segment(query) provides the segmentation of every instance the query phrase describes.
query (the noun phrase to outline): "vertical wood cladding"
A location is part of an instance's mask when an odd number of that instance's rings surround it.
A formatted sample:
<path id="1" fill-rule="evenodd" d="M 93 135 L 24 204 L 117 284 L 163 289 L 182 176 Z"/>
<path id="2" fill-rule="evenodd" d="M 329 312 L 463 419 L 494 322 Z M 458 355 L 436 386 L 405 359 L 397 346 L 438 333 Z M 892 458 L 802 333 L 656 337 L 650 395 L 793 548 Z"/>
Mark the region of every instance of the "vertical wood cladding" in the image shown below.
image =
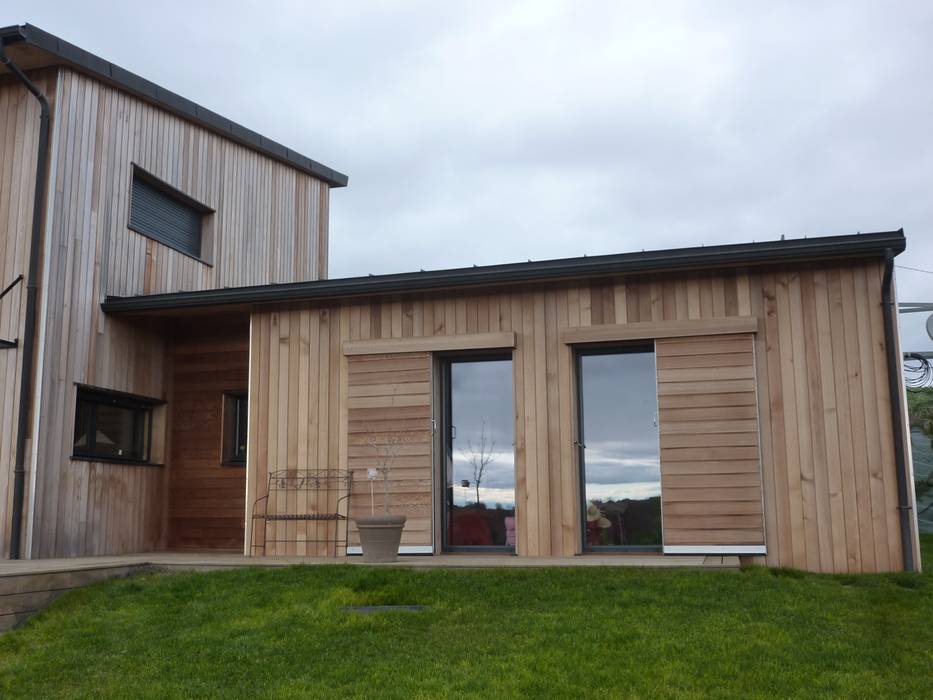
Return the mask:
<path id="1" fill-rule="evenodd" d="M 106 294 L 131 295 L 316 279 L 325 268 L 327 185 L 86 76 L 62 68 L 50 89 L 55 105 L 52 121 L 49 199 L 44 229 L 44 276 L 40 293 L 37 368 L 41 392 L 37 400 L 38 435 L 28 472 L 28 502 L 35 505 L 27 524 L 27 550 L 35 557 L 111 554 L 151 550 L 166 545 L 166 485 L 163 471 L 144 466 L 70 461 L 76 382 L 163 399 L 169 398 L 167 330 L 139 322 L 106 317 L 98 306 Z M 133 164 L 214 210 L 206 226 L 206 264 L 127 229 Z M 25 98 L 14 110 L 16 135 L 1 137 L 18 154 L 16 178 L 29 171 L 35 126 L 33 108 Z M 17 246 L 28 245 L 22 202 L 14 216 Z M 0 133 L 7 134 L 10 122 L 4 121 Z"/>
<path id="2" fill-rule="evenodd" d="M 656 341 L 664 545 L 765 545 L 753 338 L 750 334 L 661 339 Z"/>
<path id="3" fill-rule="evenodd" d="M 0 289 L 4 288 L 21 274 L 25 277 L 28 272 L 33 205 L 34 181 L 38 140 L 39 104 L 21 84 L 5 76 L 0 82 Z M 13 470 L 18 419 L 19 389 L 22 364 L 21 347 L 0 349 L 0 386 L 3 390 L 3 400 L 0 404 L 0 558 L 8 558 L 11 514 Z M 0 300 L 0 340 L 23 339 L 26 292 L 26 279 Z M 34 74 L 32 79 L 50 98 L 54 105 L 55 77 L 53 71 Z"/>
<path id="4" fill-rule="evenodd" d="M 672 367 L 706 360 L 674 360 L 669 348 L 683 340 L 659 341 L 659 372 L 706 371 L 709 381 L 735 383 L 734 400 L 713 422 L 728 423 L 726 434 L 709 430 L 693 448 L 704 456 L 716 449 L 739 450 L 734 478 L 743 497 L 731 503 L 753 503 L 761 490 L 767 563 L 823 571 L 869 571 L 899 569 L 902 560 L 898 537 L 893 442 L 885 371 L 881 308 L 881 262 L 850 265 L 637 277 L 471 293 L 432 293 L 318 306 L 307 304 L 253 313 L 251 390 L 260 398 L 251 404 L 254 431 L 249 470 L 255 498 L 254 474 L 265 473 L 269 463 L 304 463 L 315 455 L 319 462 L 348 466 L 348 372 L 342 341 L 514 331 L 517 339 L 513 357 L 516 422 L 517 551 L 522 555 L 569 555 L 580 551 L 580 525 L 572 348 L 559 340 L 564 329 L 602 324 L 756 316 L 761 330 L 754 334 L 755 364 L 749 364 L 750 341 L 729 339 L 735 347 L 714 360 L 726 365 Z M 728 513 L 736 527 L 705 527 L 719 536 L 744 539 L 762 532 L 760 504 L 748 513 Z M 674 519 L 672 537 L 682 538 L 690 523 Z M 755 459 L 760 452 L 761 487 L 754 485 Z M 709 480 L 722 482 L 705 456 Z M 674 494 L 691 479 L 677 474 Z M 682 442 L 665 427 L 665 439 Z M 680 376 L 662 374 L 662 385 Z M 729 439 L 743 444 L 711 445 Z"/>

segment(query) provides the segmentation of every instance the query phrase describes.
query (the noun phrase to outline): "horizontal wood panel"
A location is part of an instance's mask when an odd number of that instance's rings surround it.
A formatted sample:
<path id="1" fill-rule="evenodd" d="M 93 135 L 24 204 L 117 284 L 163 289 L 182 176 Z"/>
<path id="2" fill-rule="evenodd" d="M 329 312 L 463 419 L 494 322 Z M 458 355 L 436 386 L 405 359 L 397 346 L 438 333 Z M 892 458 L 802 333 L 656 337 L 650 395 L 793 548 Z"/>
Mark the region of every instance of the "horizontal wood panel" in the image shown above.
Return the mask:
<path id="1" fill-rule="evenodd" d="M 732 460 L 753 460 L 759 457 L 758 447 L 746 446 L 729 446 L 727 447 L 712 447 L 662 448 L 661 453 L 662 463 L 666 462 L 687 461 L 685 462 Z"/>
<path id="2" fill-rule="evenodd" d="M 671 530 L 703 530 L 722 529 L 726 530 L 745 529 L 763 529 L 763 514 L 759 513 L 745 515 L 731 513 L 727 515 L 705 514 L 691 514 L 687 515 L 673 514 L 668 514 L 665 519 L 665 527 Z"/>
<path id="3" fill-rule="evenodd" d="M 709 355 L 718 356 L 725 354 L 745 354 L 749 352 L 747 338 L 729 335 L 731 336 L 722 336 L 717 339 L 690 339 L 692 342 L 678 342 L 678 339 L 667 339 L 660 347 L 656 347 L 656 351 L 659 358 L 664 358 L 682 356 L 696 357 Z"/>
<path id="4" fill-rule="evenodd" d="M 345 355 L 364 355 L 426 351 L 434 352 L 441 351 L 492 349 L 507 349 L 515 347 L 515 334 L 511 332 L 498 332 L 494 333 L 480 333 L 465 335 L 398 338 L 363 341 L 346 341 L 343 347 Z"/>
<path id="5" fill-rule="evenodd" d="M 703 447 L 752 446 L 758 446 L 758 432 L 725 433 L 715 432 L 707 433 L 673 434 L 665 434 L 660 437 L 660 448 Z"/>
<path id="6" fill-rule="evenodd" d="M 737 379 L 681 382 L 659 383 L 658 388 L 659 396 L 688 395 L 692 396 L 699 395 L 707 395 L 741 393 L 750 393 L 755 391 L 756 384 L 754 379 Z"/>
<path id="7" fill-rule="evenodd" d="M 737 352 L 735 353 L 701 354 L 657 356 L 657 366 L 658 370 L 718 367 L 732 367 L 744 365 L 749 365 L 754 361 L 751 352 Z"/>
<path id="8" fill-rule="evenodd" d="M 172 388 L 169 405 L 171 412 L 171 449 L 168 467 L 168 495 L 167 542 L 169 548 L 220 549 L 242 548 L 246 507 L 246 471 L 244 467 L 230 467 L 223 464 L 223 416 L 225 391 L 247 391 L 248 381 L 249 353 L 248 325 L 245 318 L 224 322 L 175 322 L 176 336 L 185 340 L 180 352 L 175 345 L 169 347 Z M 216 355 L 220 360 L 215 366 L 211 361 Z"/>
<path id="9" fill-rule="evenodd" d="M 728 460 L 681 461 L 667 461 L 665 465 L 665 473 L 670 475 L 683 474 L 706 474 L 711 475 L 715 474 L 760 473 L 760 462 L 756 459 L 730 459 Z"/>
<path id="10" fill-rule="evenodd" d="M 427 352 L 415 355 L 381 354 L 378 360 L 366 359 L 366 355 L 348 357 L 348 372 L 358 381 L 348 389 L 348 456 L 353 475 L 351 502 L 351 514 L 366 515 L 374 509 L 376 513 L 383 512 L 386 498 L 381 476 L 373 485 L 366 477 L 367 468 L 379 466 L 389 450 L 398 456 L 390 460 L 388 503 L 390 512 L 407 515 L 401 546 L 431 546 L 434 537 L 430 525 L 433 509 L 432 486 L 432 423 L 427 416 L 400 419 L 395 407 L 400 399 L 412 398 L 422 405 L 431 406 L 431 383 L 419 380 L 426 374 L 430 377 L 432 358 Z M 404 370 L 418 372 L 422 376 L 388 385 L 383 383 L 382 372 L 376 371 L 372 364 L 382 362 L 394 367 L 400 361 L 418 365 L 413 369 Z M 378 413 L 370 407 L 358 407 L 354 396 L 376 395 L 390 399 Z M 350 546 L 359 545 L 359 535 L 352 521 L 349 530 Z M 357 364 L 363 364 L 366 372 L 357 371 Z"/>
<path id="11" fill-rule="evenodd" d="M 662 503 L 681 501 L 703 502 L 708 501 L 741 501 L 761 499 L 761 486 L 719 486 L 704 488 L 694 486 L 689 488 L 681 488 L 667 485 L 666 480 L 662 485 Z"/>
<path id="12" fill-rule="evenodd" d="M 693 420 L 679 421 L 668 412 L 662 412 L 660 431 L 662 435 L 691 434 L 734 433 L 754 432 L 757 436 L 758 422 L 756 418 L 738 420 Z"/>
<path id="13" fill-rule="evenodd" d="M 760 496 L 752 500 L 746 501 L 677 501 L 665 503 L 663 507 L 664 517 L 680 515 L 698 516 L 713 515 L 756 515 L 762 512 L 761 500 Z"/>
<path id="14" fill-rule="evenodd" d="M 747 391 L 742 392 L 715 394 L 696 394 L 676 395 L 666 394 L 658 398 L 659 408 L 663 409 L 670 408 L 688 408 L 756 406 L 757 402 L 754 393 Z"/>
<path id="15" fill-rule="evenodd" d="M 682 488 L 701 487 L 705 488 L 754 486 L 760 488 L 760 470 L 735 473 L 676 474 L 669 474 L 665 476 L 665 484 L 670 488 Z"/>
<path id="16" fill-rule="evenodd" d="M 760 527 L 744 529 L 704 529 L 692 528 L 684 530 L 674 529 L 665 532 L 665 544 L 672 545 L 732 545 L 739 546 L 762 543 L 755 540 L 762 540 L 762 532 Z"/>
<path id="17" fill-rule="evenodd" d="M 562 342 L 571 344 L 666 338 L 690 336 L 708 336 L 716 334 L 730 334 L 756 331 L 758 327 L 758 319 L 754 317 L 734 317 L 709 320 L 676 320 L 593 325 L 592 326 L 566 329 L 561 334 Z"/>
<path id="18" fill-rule="evenodd" d="M 750 361 L 752 357 L 749 357 L 749 364 L 744 366 L 712 367 L 681 369 L 658 369 L 658 380 L 666 383 L 689 382 L 706 382 L 727 379 L 754 379 L 754 368 Z"/>
<path id="19" fill-rule="evenodd" d="M 733 406 L 717 407 L 713 406 L 700 408 L 671 408 L 661 409 L 660 419 L 670 427 L 682 425 L 692 421 L 710 422 L 715 421 L 740 421 L 744 419 L 757 419 L 758 414 L 757 405 L 749 405 L 745 406 Z"/>
<path id="20" fill-rule="evenodd" d="M 722 338 L 704 337 L 657 342 L 664 545 L 708 546 L 765 544 L 759 444 L 760 443 L 753 341 L 751 335 L 734 335 Z"/>

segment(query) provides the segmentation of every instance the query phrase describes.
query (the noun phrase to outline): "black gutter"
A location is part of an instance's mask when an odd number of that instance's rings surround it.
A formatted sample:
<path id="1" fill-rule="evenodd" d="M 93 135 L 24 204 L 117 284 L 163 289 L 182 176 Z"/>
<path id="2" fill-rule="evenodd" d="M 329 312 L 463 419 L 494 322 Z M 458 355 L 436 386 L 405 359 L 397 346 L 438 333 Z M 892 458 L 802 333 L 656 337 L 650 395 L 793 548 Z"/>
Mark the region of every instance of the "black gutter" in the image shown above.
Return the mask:
<path id="1" fill-rule="evenodd" d="M 902 230 L 887 232 L 689 248 L 431 271 L 268 285 L 125 297 L 107 296 L 102 305 L 103 312 L 111 314 L 232 305 L 332 300 L 352 297 L 540 282 L 569 279 L 594 278 L 618 275 L 791 263 L 828 259 L 881 257 L 890 249 L 901 253 L 907 244 Z"/>
<path id="2" fill-rule="evenodd" d="M 49 54 L 59 61 L 162 108 L 275 160 L 322 180 L 335 189 L 348 185 L 348 176 L 320 163 L 315 161 L 164 88 L 30 24 L 0 28 L 0 39 L 10 43 L 21 42 Z"/>
<path id="3" fill-rule="evenodd" d="M 36 328 L 36 312 L 40 253 L 41 249 L 42 213 L 46 197 L 50 110 L 48 100 L 39 89 L 6 55 L 6 42 L 0 39 L 0 60 L 36 99 L 40 106 L 39 133 L 33 205 L 32 226 L 28 270 L 26 281 L 26 302 L 22 350 L 22 365 L 19 394 L 19 407 L 15 451 L 14 475 L 10 545 L 10 559 L 19 559 L 21 555 L 21 542 L 24 501 L 26 444 L 32 403 L 34 351 Z"/>
<path id="4" fill-rule="evenodd" d="M 904 438 L 906 429 L 901 398 L 902 383 L 901 374 L 901 358 L 897 352 L 896 321 L 897 309 L 893 299 L 893 284 L 894 252 L 888 249 L 885 258 L 885 265 L 882 286 L 882 300 L 886 355 L 892 426 L 894 434 L 895 463 L 898 497 L 898 510 L 904 571 L 915 572 L 911 517 L 909 473 Z"/>

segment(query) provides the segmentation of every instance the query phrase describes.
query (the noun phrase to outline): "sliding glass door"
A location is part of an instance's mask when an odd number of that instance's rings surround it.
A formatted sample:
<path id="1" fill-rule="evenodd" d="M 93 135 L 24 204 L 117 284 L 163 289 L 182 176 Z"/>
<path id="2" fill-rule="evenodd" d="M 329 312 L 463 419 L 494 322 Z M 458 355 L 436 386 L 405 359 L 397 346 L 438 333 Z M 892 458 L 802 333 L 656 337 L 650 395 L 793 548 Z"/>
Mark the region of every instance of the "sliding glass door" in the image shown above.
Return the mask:
<path id="1" fill-rule="evenodd" d="M 584 549 L 659 549 L 662 543 L 661 537 L 660 474 L 655 359 L 653 346 L 578 352 L 579 434 L 578 448 L 581 468 L 582 524 Z"/>
<path id="2" fill-rule="evenodd" d="M 443 419 L 444 452 L 443 477 L 444 491 L 442 520 L 444 550 L 487 549 L 509 550 L 515 547 L 515 489 L 512 363 L 509 357 L 448 357 L 443 363 L 445 408 Z"/>

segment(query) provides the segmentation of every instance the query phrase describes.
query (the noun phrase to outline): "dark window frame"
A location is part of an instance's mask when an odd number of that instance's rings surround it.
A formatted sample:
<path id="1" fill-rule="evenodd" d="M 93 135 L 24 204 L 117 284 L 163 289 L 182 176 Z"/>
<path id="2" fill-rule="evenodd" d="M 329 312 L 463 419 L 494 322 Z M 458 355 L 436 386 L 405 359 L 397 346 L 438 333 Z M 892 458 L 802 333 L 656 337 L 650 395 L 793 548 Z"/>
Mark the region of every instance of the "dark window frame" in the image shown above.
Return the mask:
<path id="1" fill-rule="evenodd" d="M 165 402 L 157 399 L 81 384 L 77 384 L 71 460 L 154 465 L 151 460 L 153 433 L 153 419 L 154 409 Z M 87 431 L 88 446 L 82 448 L 76 445 L 78 422 L 78 408 L 81 403 L 94 407 L 100 406 L 113 407 L 133 411 L 134 430 L 143 429 L 142 457 L 103 454 L 95 450 L 97 413 L 96 408 L 90 412 L 89 427 Z"/>
<path id="2" fill-rule="evenodd" d="M 576 438 L 573 443 L 576 449 L 578 488 L 579 493 L 578 518 L 580 529 L 580 540 L 583 554 L 596 553 L 616 553 L 663 552 L 663 508 L 662 512 L 662 541 L 657 545 L 589 545 L 586 536 L 586 479 L 583 382 L 582 380 L 583 358 L 587 356 L 651 352 L 657 364 L 656 345 L 653 339 L 649 341 L 641 340 L 575 345 L 573 349 L 574 359 L 574 379 L 575 385 L 574 398 L 576 411 Z"/>
<path id="3" fill-rule="evenodd" d="M 513 376 L 512 388 L 513 402 L 515 389 L 514 376 L 515 359 L 513 350 L 489 349 L 491 350 L 457 351 L 434 354 L 438 363 L 441 381 L 440 391 L 441 397 L 441 420 L 437 427 L 440 435 L 440 467 L 439 477 L 441 493 L 440 516 L 440 551 L 445 552 L 452 552 L 492 553 L 504 555 L 515 555 L 516 545 L 452 545 L 448 543 L 448 520 L 450 506 L 446 487 L 448 470 L 453 457 L 452 452 L 452 437 L 450 433 L 450 427 L 452 423 L 452 377 L 451 366 L 455 363 L 498 361 L 508 361 L 512 364 Z"/>
<path id="4" fill-rule="evenodd" d="M 248 392 L 244 390 L 229 390 L 223 392 L 222 429 L 222 456 L 221 465 L 229 467 L 245 467 L 247 462 L 248 438 Z M 240 422 L 241 418 L 245 422 L 246 440 L 241 453 L 239 448 Z"/>
<path id="5" fill-rule="evenodd" d="M 205 219 L 215 213 L 214 209 L 194 199 L 185 193 L 158 178 L 133 162 L 129 189 L 130 193 L 127 214 L 127 228 L 143 236 L 212 268 L 211 262 L 204 256 L 205 234 L 206 230 Z M 134 184 L 137 179 L 175 201 L 179 204 L 192 210 L 200 216 L 198 255 L 170 243 L 153 231 L 146 231 L 133 223 L 133 194 Z"/>

